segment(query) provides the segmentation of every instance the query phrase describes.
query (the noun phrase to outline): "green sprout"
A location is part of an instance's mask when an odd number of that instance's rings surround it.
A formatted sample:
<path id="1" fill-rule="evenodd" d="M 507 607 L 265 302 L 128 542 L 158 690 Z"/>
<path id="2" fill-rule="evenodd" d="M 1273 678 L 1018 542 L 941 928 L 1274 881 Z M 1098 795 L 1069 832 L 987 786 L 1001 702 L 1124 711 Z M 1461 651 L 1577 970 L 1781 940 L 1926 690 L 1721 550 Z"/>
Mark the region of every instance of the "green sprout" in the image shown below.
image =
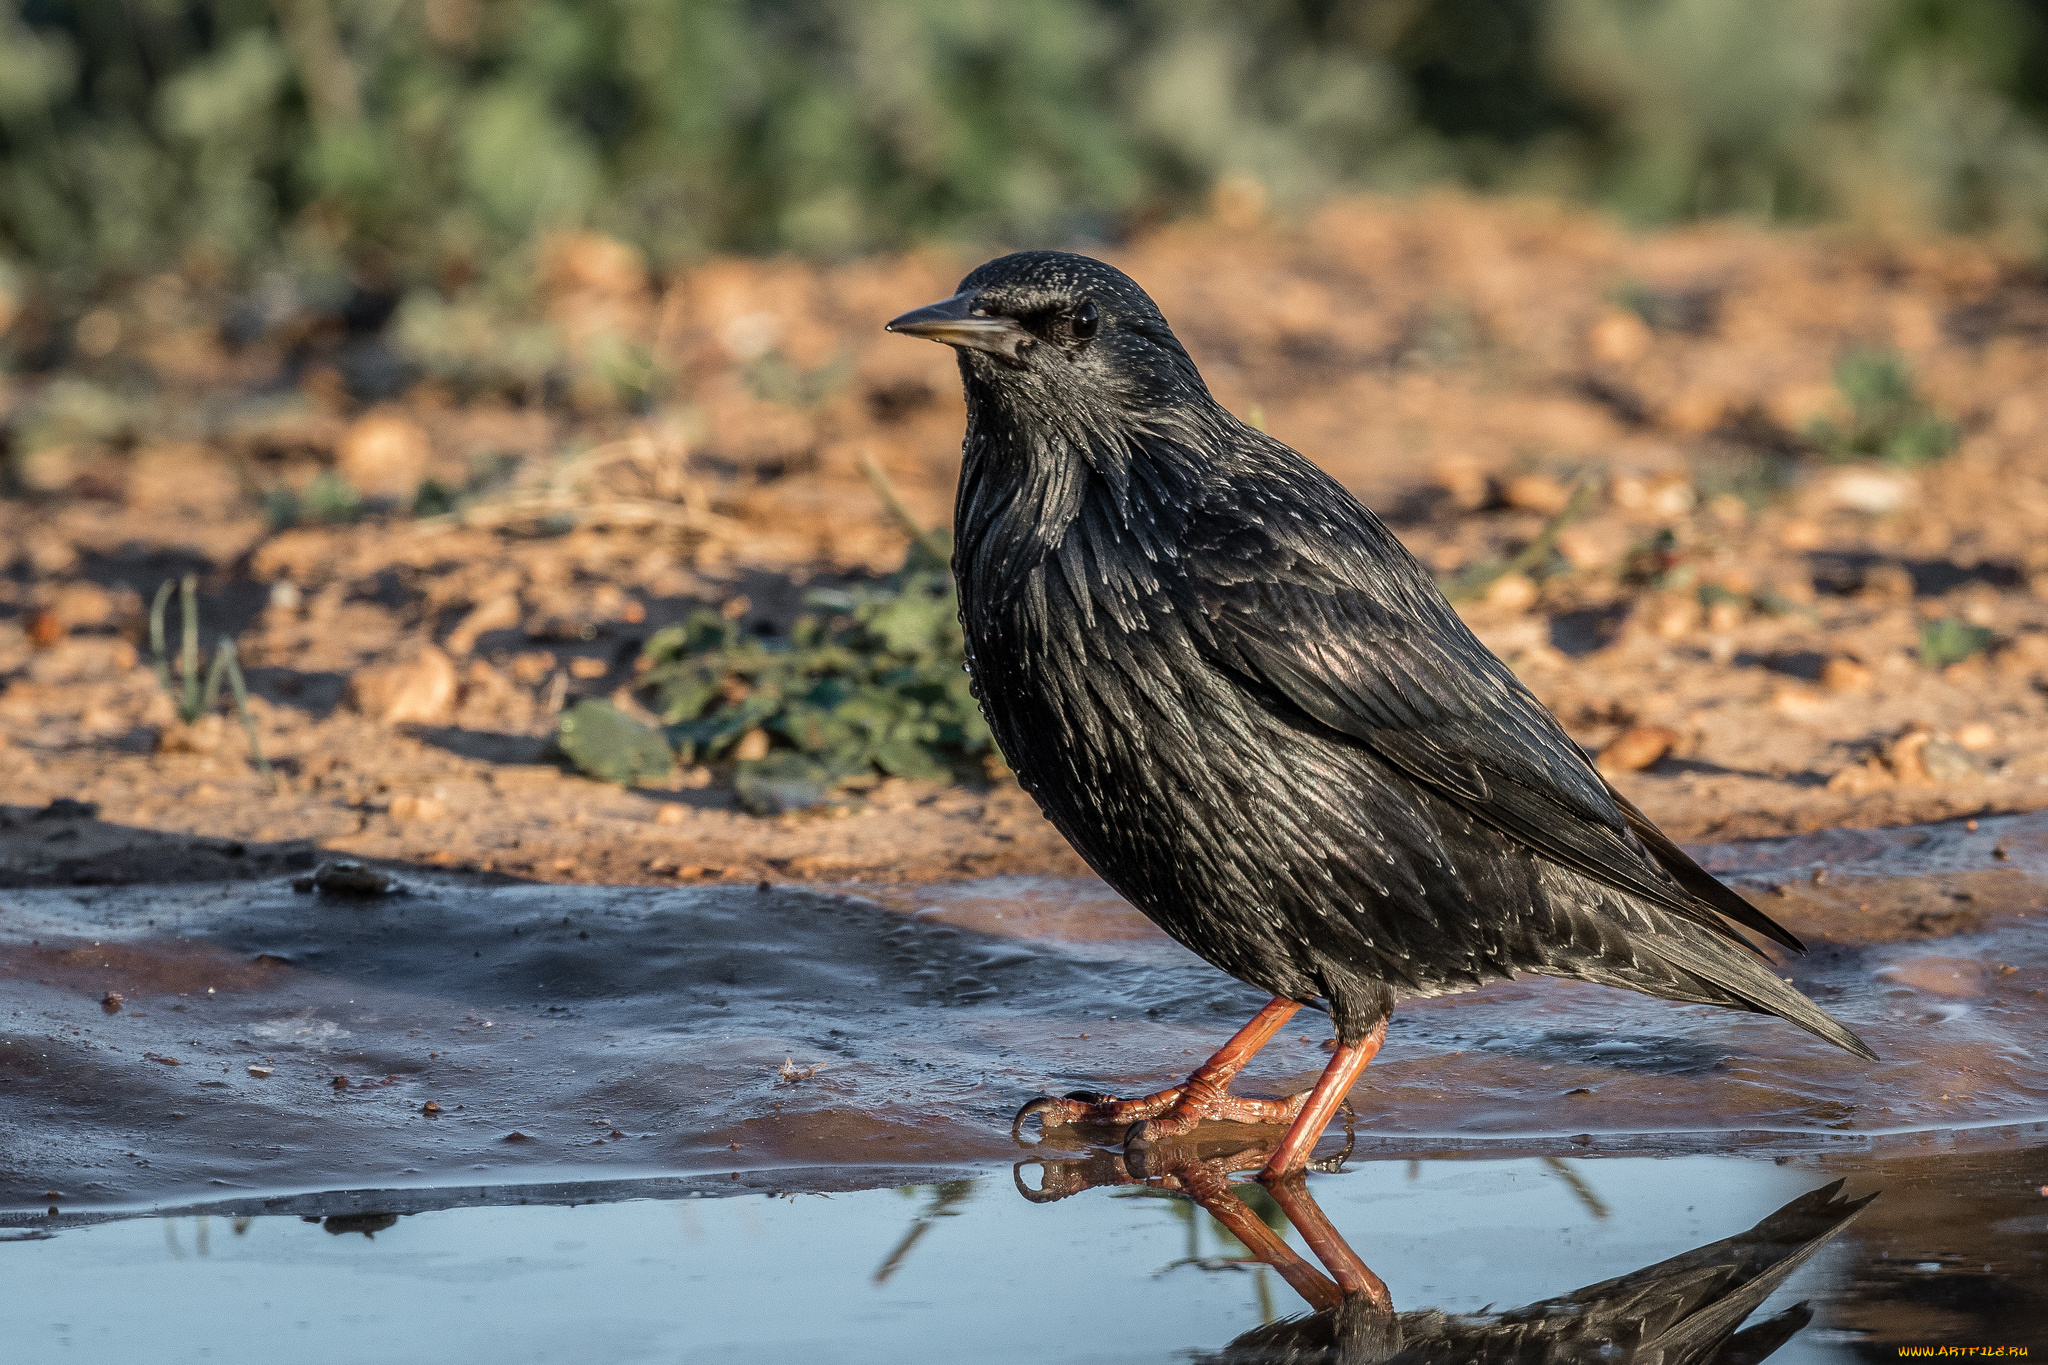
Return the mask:
<path id="1" fill-rule="evenodd" d="M 232 638 L 223 634 L 202 685 L 199 664 L 199 630 L 196 575 L 186 574 L 180 582 L 182 630 L 178 669 L 180 682 L 174 684 L 166 644 L 164 613 L 174 588 L 171 580 L 164 580 L 155 597 L 149 618 L 150 640 L 155 673 L 161 685 L 176 704 L 179 720 L 188 727 L 215 709 L 224 678 L 229 685 L 237 715 L 245 733 L 255 763 L 270 790 L 276 790 L 275 776 L 261 749 L 259 738 L 248 705 L 248 694 Z"/>
<path id="2" fill-rule="evenodd" d="M 1836 462 L 1867 457 L 1900 467 L 1915 467 L 1942 459 L 1952 451 L 1959 436 L 1956 424 L 1930 409 L 1919 394 L 1909 365 L 1893 352 L 1857 349 L 1843 356 L 1835 368 L 1835 384 L 1847 401 L 1850 414 L 1845 424 L 1823 416 L 1812 423 L 1807 434 L 1826 456 Z"/>

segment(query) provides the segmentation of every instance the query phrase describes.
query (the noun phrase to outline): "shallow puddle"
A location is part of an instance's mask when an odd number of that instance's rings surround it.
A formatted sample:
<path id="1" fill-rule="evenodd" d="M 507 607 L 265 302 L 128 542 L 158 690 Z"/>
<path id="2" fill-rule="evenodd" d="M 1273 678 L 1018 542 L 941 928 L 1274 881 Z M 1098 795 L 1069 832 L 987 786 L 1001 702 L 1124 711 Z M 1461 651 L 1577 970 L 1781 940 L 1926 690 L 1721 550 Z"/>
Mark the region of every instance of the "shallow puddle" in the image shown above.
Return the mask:
<path id="1" fill-rule="evenodd" d="M 400 895 L 360 900 L 297 893 L 286 883 L 0 892 L 0 1237 L 43 1357 L 193 1359 L 544 1359 L 601 1349 L 620 1359 L 1184 1359 L 1316 1302 L 1312 1268 L 1233 1264 L 1244 1251 L 1175 1190 L 1133 1186 L 1107 1135 L 1066 1132 L 1020 1151 L 1008 1119 L 1025 1098 L 1085 1086 L 1139 1092 L 1180 1077 L 1261 1003 L 1158 933 L 1098 883 L 1006 879 L 942 887 L 483 888 L 418 875 Z M 1865 1065 L 1778 1021 L 1541 979 L 1405 1006 L 1354 1099 L 1350 1169 L 1311 1178 L 1314 1196 L 1391 1291 L 1395 1314 L 1531 1304 L 1730 1236 L 1840 1174 L 1851 1196 L 1885 1192 L 1746 1314 L 1766 1324 L 1804 1295 L 1820 1307 L 1772 1360 L 1876 1359 L 1874 1343 L 2011 1343 L 2048 1279 L 2048 1013 L 2048 818 L 2027 815 L 1924 830 L 1838 833 L 1703 850 L 1705 858 L 1816 943 L 1788 972 L 1886 1058 Z M 1240 1086 L 1279 1094 L 1306 1086 L 1325 1060 L 1321 1018 L 1301 1015 Z M 1408 1318 L 1404 1361 L 1472 1359 L 1470 1344 L 1417 1354 L 1441 1319 Z M 1046 1205 L 1022 1197 L 1010 1167 L 1022 1159 L 1024 1189 L 1080 1192 Z"/>
<path id="2" fill-rule="evenodd" d="M 824 1196 L 780 1192 L 707 1199 L 626 1184 L 570 1190 L 500 1189 L 449 1209 L 423 1193 L 310 1197 L 271 1207 L 239 1200 L 171 1215 L 42 1229 L 43 1239 L 0 1248 L 12 1309 L 8 1334 L 24 1359 L 332 1362 L 646 1360 L 706 1365 L 767 1360 L 1173 1362 L 1286 1358 L 1217 1352 L 1262 1325 L 1310 1311 L 1285 1278 L 1192 1201 L 1139 1185 L 1089 1189 L 1047 1206 L 1026 1200 L 1008 1171 L 940 1183 Z M 1388 1289 L 1410 1359 L 1507 1360 L 1499 1314 L 1650 1266 L 1739 1233 L 1839 1177 L 1841 1202 L 1878 1195 L 1747 1315 L 1759 1335 L 1790 1334 L 1770 1359 L 1780 1365 L 1895 1359 L 1899 1345 L 2048 1345 L 2048 1150 L 1987 1154 L 1863 1154 L 1772 1160 L 1721 1157 L 1371 1160 L 1309 1179 L 1313 1200 Z M 1314 1254 L 1269 1195 L 1241 1184 L 1250 1210 L 1304 1258 Z M 1453 1327 L 1465 1329 L 1454 1354 L 1427 1353 Z M 1490 1318 L 1446 1325 L 1426 1310 Z"/>

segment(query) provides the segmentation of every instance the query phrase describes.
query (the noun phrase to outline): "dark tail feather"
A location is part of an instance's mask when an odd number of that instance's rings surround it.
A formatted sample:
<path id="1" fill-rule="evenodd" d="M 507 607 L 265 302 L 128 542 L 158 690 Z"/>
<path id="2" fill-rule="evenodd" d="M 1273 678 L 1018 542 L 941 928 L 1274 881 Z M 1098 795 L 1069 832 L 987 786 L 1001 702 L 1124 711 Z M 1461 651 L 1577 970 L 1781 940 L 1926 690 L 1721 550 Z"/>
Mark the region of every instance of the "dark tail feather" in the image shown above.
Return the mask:
<path id="1" fill-rule="evenodd" d="M 1437 1311 L 1401 1315 L 1408 1349 L 1394 1361 L 1476 1363 L 1601 1358 L 1622 1347 L 1628 1359 L 1657 1360 L 1666 1365 L 1757 1365 L 1811 1317 L 1802 1305 L 1738 1332 L 1737 1327 L 1826 1243 L 1851 1222 L 1876 1195 L 1853 1201 L 1838 1198 L 1843 1182 L 1839 1180 L 1792 1200 L 1745 1232 L 1566 1295 L 1487 1317 L 1451 1318 Z"/>
<path id="2" fill-rule="evenodd" d="M 1662 1350 L 1661 1359 L 1672 1363 L 1739 1359 L 1760 1360 L 1802 1324 L 1804 1318 L 1775 1339 L 1765 1330 L 1790 1318 L 1783 1314 L 1742 1334 L 1745 1349 L 1741 1357 L 1729 1355 L 1739 1339 L 1730 1340 L 1731 1331 L 1830 1239 L 1858 1215 L 1876 1194 L 1852 1202 L 1836 1200 L 1842 1180 L 1793 1200 L 1747 1232 L 1679 1258 L 1722 1259 L 1739 1281 L 1723 1298 L 1689 1315 L 1652 1342 L 1643 1343 L 1646 1356 L 1653 1346 Z"/>
<path id="3" fill-rule="evenodd" d="M 1639 947 L 1653 953 L 1673 967 L 1724 991 L 1748 1007 L 1786 1019 L 1816 1036 L 1868 1061 L 1880 1059 L 1858 1036 L 1772 972 L 1768 964 L 1731 952 L 1717 940 L 1696 941 L 1695 935 L 1705 938 L 1698 928 L 1675 921 L 1675 932 L 1642 941 Z"/>
<path id="4" fill-rule="evenodd" d="M 1650 821 L 1644 813 L 1610 785 L 1608 790 L 1624 815 L 1631 830 L 1649 850 L 1654 858 L 1685 890 L 1723 916 L 1796 952 L 1806 952 L 1803 942 L 1704 869 Z"/>
<path id="5" fill-rule="evenodd" d="M 1803 1301 L 1737 1333 L 1709 1360 L 1708 1365 L 1758 1365 L 1811 1322 L 1813 1312 L 1811 1305 Z"/>

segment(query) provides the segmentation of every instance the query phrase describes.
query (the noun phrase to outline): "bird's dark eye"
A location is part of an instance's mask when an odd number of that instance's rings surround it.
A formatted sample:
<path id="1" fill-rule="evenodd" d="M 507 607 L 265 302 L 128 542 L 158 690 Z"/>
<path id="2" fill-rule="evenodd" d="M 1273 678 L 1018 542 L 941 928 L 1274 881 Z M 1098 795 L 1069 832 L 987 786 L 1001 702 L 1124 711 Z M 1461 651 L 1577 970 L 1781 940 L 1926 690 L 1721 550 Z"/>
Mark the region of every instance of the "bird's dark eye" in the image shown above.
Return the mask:
<path id="1" fill-rule="evenodd" d="M 1071 324 L 1072 335 L 1079 341 L 1088 341 L 1097 333 L 1100 321 L 1098 311 L 1092 301 L 1084 301 L 1074 311 Z"/>

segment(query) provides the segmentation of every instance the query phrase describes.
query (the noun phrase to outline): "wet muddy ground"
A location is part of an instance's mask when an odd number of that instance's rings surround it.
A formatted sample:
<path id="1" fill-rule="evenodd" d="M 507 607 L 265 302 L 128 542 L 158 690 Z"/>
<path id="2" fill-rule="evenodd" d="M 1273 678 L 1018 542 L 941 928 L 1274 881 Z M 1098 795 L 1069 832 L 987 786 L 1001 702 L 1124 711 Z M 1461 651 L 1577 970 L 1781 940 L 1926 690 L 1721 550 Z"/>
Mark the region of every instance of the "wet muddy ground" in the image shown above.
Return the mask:
<path id="1" fill-rule="evenodd" d="M 210 1192 L 662 1175 L 839 1189 L 900 1181 L 1013 1156 L 1006 1120 L 1031 1095 L 1090 1086 L 1141 1094 L 1184 1074 L 1262 1002 L 1163 936 L 1097 882 L 1014 878 L 937 887 L 831 891 L 771 886 L 674 889 L 474 885 L 420 873 L 389 895 L 349 896 L 272 881 L 9 892 L 0 911 L 6 1014 L 0 1021 L 0 1132 L 10 1153 L 0 1200 L 29 1207 L 54 1188 L 60 1208 L 194 1198 Z M 1735 1142 L 1808 1148 L 1857 1135 L 1983 1130 L 2048 1118 L 2048 933 L 2048 849 L 2040 816 L 1877 835 L 1840 833 L 1705 852 L 1816 945 L 1787 972 L 1887 1059 L 1864 1066 L 1776 1019 L 1669 1003 L 1580 983 L 1528 980 L 1406 1006 L 1354 1099 L 1363 1147 L 1447 1140 L 1561 1153 L 1584 1143 L 1715 1151 Z M 1282 1094 L 1307 1087 L 1325 1060 L 1322 1020 L 1307 1015 L 1259 1058 L 1248 1084 Z"/>
<path id="2" fill-rule="evenodd" d="M 300 889 L 290 871 L 232 882 L 7 891 L 0 909 L 0 1238 L 42 1357 L 236 1360 L 288 1348 L 295 1360 L 558 1359 L 569 1341 L 625 1359 L 1038 1359 L 1051 1322 L 1075 1334 L 1058 1352 L 1075 1360 L 1182 1360 L 1308 1305 L 1185 1198 L 1131 1182 L 1112 1134 L 1075 1132 L 1020 1150 L 1007 1120 L 1025 1098 L 1089 1085 L 1135 1093 L 1179 1077 L 1260 1003 L 1168 940 L 1095 881 L 1015 877 L 931 886 L 495 887 L 421 868 L 384 896 Z M 1885 1061 L 1864 1065 L 1779 1022 L 1555 981 L 1523 981 L 1406 1007 L 1354 1097 L 1348 1171 L 1310 1177 L 1310 1190 L 1406 1311 L 1529 1304 L 1728 1236 L 1831 1178 L 1882 1196 L 1770 1293 L 1758 1323 L 1807 1298 L 1819 1306 L 1775 1361 L 1889 1359 L 1895 1343 L 2003 1344 L 2039 1331 L 2048 1263 L 2048 818 L 2025 815 L 1883 832 L 1849 831 L 1700 849 L 1701 857 L 1815 945 L 1787 974 L 1872 1043 Z M 1299 1090 L 1321 1068 L 1326 1030 L 1310 1015 L 1271 1046 L 1242 1084 L 1251 1093 Z M 1223 1127 L 1202 1151 L 1226 1153 L 1260 1134 Z"/>

